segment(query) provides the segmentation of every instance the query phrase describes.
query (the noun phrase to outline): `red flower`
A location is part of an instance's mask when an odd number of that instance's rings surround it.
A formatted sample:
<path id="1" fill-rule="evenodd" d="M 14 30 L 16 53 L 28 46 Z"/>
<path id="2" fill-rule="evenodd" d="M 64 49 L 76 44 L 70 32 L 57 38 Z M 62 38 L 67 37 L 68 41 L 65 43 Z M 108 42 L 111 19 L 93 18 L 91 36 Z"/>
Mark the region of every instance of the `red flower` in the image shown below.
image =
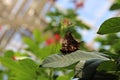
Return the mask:
<path id="1" fill-rule="evenodd" d="M 59 34 L 56 34 L 52 37 L 47 39 L 45 43 L 47 44 L 45 45 L 50 45 L 58 41 L 60 41 L 60 37 L 61 38 Z"/>
<path id="2" fill-rule="evenodd" d="M 55 34 L 54 36 L 56 41 L 59 41 L 61 37 L 60 36 L 59 34 Z"/>
<path id="3" fill-rule="evenodd" d="M 50 38 L 46 40 L 46 44 L 49 45 L 53 43 L 54 41 L 54 39 L 52 38 Z"/>

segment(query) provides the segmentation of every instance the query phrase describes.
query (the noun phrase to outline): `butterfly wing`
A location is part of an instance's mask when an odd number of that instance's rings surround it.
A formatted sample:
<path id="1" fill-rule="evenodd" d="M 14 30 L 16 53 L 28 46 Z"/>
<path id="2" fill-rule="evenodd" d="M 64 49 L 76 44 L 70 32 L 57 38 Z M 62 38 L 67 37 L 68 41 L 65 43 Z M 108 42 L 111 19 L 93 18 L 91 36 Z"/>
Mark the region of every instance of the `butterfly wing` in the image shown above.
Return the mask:
<path id="1" fill-rule="evenodd" d="M 73 37 L 71 33 L 72 32 L 68 32 L 65 36 L 62 42 L 62 49 L 60 51 L 64 54 L 68 54 L 75 51 L 79 49 L 80 42 L 77 42 Z"/>

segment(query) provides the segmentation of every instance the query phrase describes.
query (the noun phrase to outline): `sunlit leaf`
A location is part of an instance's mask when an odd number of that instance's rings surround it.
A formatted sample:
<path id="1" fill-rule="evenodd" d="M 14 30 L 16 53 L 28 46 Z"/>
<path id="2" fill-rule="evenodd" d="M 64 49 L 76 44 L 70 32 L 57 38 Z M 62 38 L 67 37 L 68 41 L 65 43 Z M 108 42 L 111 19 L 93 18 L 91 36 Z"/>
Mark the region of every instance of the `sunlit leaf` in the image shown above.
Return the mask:
<path id="1" fill-rule="evenodd" d="M 120 0 L 116 0 L 117 3 L 120 4 Z"/>
<path id="2" fill-rule="evenodd" d="M 0 60 L 1 63 L 8 68 L 16 71 L 19 69 L 17 68 L 20 68 L 19 64 L 11 58 L 9 58 L 1 57 Z"/>
<path id="3" fill-rule="evenodd" d="M 31 49 L 35 49 L 36 47 L 36 46 L 35 42 L 31 39 L 27 37 L 24 37 L 23 39 L 24 43 L 26 43 Z"/>
<path id="4" fill-rule="evenodd" d="M 35 42 L 39 44 L 39 43 L 43 41 L 43 38 L 40 31 L 37 29 L 33 31 L 33 34 Z"/>
<path id="5" fill-rule="evenodd" d="M 12 58 L 14 54 L 15 53 L 11 50 L 9 50 L 4 53 L 4 57 L 8 57 Z"/>
<path id="6" fill-rule="evenodd" d="M 59 80 L 70 80 L 68 76 L 64 75 L 66 76 L 60 76 L 56 79 Z"/>
<path id="7" fill-rule="evenodd" d="M 68 72 L 68 73 L 57 77 L 57 80 L 72 80 L 72 78 L 74 74 L 74 73 L 75 72 L 72 71 Z"/>
<path id="8" fill-rule="evenodd" d="M 4 66 L 9 69 L 12 70 L 12 73 L 13 71 L 15 76 L 13 76 L 14 80 L 35 80 L 36 78 L 36 70 L 37 66 L 35 62 L 29 59 L 25 59 L 20 61 L 15 61 L 10 58 L 0 58 L 0 61 L 3 65 Z"/>

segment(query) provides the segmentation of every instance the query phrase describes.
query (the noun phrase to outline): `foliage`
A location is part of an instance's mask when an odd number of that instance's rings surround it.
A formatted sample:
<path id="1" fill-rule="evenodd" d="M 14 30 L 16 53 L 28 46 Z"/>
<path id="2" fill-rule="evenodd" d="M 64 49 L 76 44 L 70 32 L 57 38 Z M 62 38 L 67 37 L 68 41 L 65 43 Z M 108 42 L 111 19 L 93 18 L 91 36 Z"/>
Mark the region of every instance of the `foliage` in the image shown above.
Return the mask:
<path id="1" fill-rule="evenodd" d="M 120 8 L 120 0 L 116 0 L 112 5 L 110 8 L 110 10 L 119 10 Z"/>
<path id="2" fill-rule="evenodd" d="M 110 10 L 116 10 L 120 9 L 120 4 L 119 3 L 115 3 L 111 6 Z"/>
<path id="3" fill-rule="evenodd" d="M 120 27 L 119 20 L 120 22 L 120 17 L 113 17 L 115 18 L 111 18 L 105 21 L 101 26 L 98 32 L 96 33 L 101 34 L 105 34 L 119 32 L 120 31 Z"/>
<path id="4" fill-rule="evenodd" d="M 34 38 L 33 39 L 26 37 L 23 38 L 23 40 L 28 46 L 26 50 L 31 52 L 36 56 L 39 58 L 43 59 L 44 58 L 52 53 L 51 49 L 53 48 L 51 47 L 55 47 L 58 46 L 58 48 L 55 49 L 54 52 L 56 51 L 56 52 L 60 51 L 57 49 L 59 49 L 59 44 L 57 45 L 58 44 L 53 44 L 46 47 L 45 48 L 46 44 L 47 46 L 46 41 L 44 46 L 44 41 L 45 41 L 44 37 L 41 36 L 43 36 L 42 33 L 41 34 L 39 30 L 34 30 L 33 35 Z M 45 53 L 47 54 L 42 54 Z"/>
<path id="5" fill-rule="evenodd" d="M 107 57 L 102 56 L 96 52 L 87 52 L 79 50 L 77 51 L 76 51 L 72 53 L 67 55 L 59 54 L 54 54 L 48 57 L 44 60 L 42 65 L 40 66 L 45 67 L 58 68 L 62 67 L 66 67 L 71 65 L 75 63 L 80 61 L 84 61 L 92 59 L 97 59 L 106 60 L 110 60 L 106 58 Z M 64 65 L 63 63 L 64 61 Z"/>
<path id="6" fill-rule="evenodd" d="M 9 69 L 11 70 L 10 73 L 12 75 L 9 75 L 9 79 L 12 80 L 27 80 L 25 79 L 33 80 L 37 78 L 36 71 L 35 73 L 37 66 L 37 64 L 32 60 L 28 58 L 28 59 L 21 60 L 17 61 L 13 59 L 13 55 L 14 53 L 10 51 L 8 51 L 6 52 L 4 57 L 0 57 L 0 62 Z M 8 54 L 9 52 L 9 56 Z M 29 65 L 29 69 L 28 67 Z"/>
<path id="7" fill-rule="evenodd" d="M 42 62 L 43 59 L 47 56 L 53 53 L 59 52 L 59 50 L 58 50 L 60 46 L 59 45 L 59 44 L 54 43 L 48 46 L 45 41 L 46 38 L 44 37 L 43 39 L 42 35 L 43 36 L 41 32 L 37 29 L 33 31 L 33 33 L 32 38 L 25 37 L 23 38 L 24 44 L 25 42 L 27 46 L 26 49 L 27 52 L 23 53 L 19 52 L 14 52 L 10 50 L 5 52 L 3 57 L 2 55 L 0 58 L 1 65 L 5 67 L 5 70 L 4 67 L 1 71 L 1 75 L 5 75 L 7 74 L 9 80 L 42 80 L 40 79 L 44 80 L 48 80 L 50 76 L 49 73 L 50 70 L 48 68 L 48 72 L 47 69 L 39 69 L 39 67 L 38 62 Z M 32 53 L 32 55 L 30 54 L 28 53 Z M 2 78 L 1 80 L 3 80 Z M 54 48 L 55 47 L 57 48 Z"/>
<path id="8" fill-rule="evenodd" d="M 87 70 L 91 73 L 84 72 L 86 73 L 85 75 L 86 77 L 86 75 L 91 77 L 92 74 L 95 74 L 93 73 L 95 69 L 94 67 L 98 65 L 98 63 L 101 63 L 99 62 L 106 60 L 104 61 L 108 60 L 109 60 L 109 59 L 105 57 L 100 55 L 99 53 L 95 52 L 87 52 L 79 50 L 77 51 L 76 51 L 70 54 L 65 55 L 61 54 L 62 55 L 58 54 L 54 54 L 50 56 L 45 59 L 40 67 L 44 67 L 57 68 L 64 68 L 70 66 L 74 64 L 76 64 L 75 69 L 75 75 L 73 76 L 80 78 L 82 78 L 81 74 L 82 76 L 82 72 L 83 66 L 84 66 L 86 62 L 87 64 L 90 60 L 94 60 L 94 63 L 93 64 L 89 64 L 85 67 L 88 67 L 89 70 Z M 93 66 L 93 68 L 90 67 L 89 69 L 89 66 Z M 88 77 L 87 77 L 88 79 L 90 78 Z M 86 70 L 85 68 L 84 70 Z"/>
<path id="9" fill-rule="evenodd" d="M 74 10 L 70 9 L 66 10 L 66 12 L 65 13 L 61 11 L 59 11 L 59 10 L 55 8 L 54 10 L 48 13 L 48 18 L 50 18 L 50 24 L 49 22 L 47 29 L 46 27 L 45 31 L 51 31 L 54 33 L 52 34 L 59 33 L 60 35 L 61 31 L 62 28 L 64 24 L 65 26 L 64 22 L 65 24 L 66 22 L 65 18 L 66 19 L 70 21 L 70 24 L 73 24 L 66 27 L 68 28 L 65 29 L 71 28 L 69 30 L 71 31 L 76 38 L 80 39 L 81 38 L 81 34 L 78 33 L 76 29 L 78 28 L 83 29 L 90 29 L 90 28 L 87 24 L 83 23 L 80 19 L 77 19 L 77 15 L 78 16 L 75 12 Z"/>
<path id="10" fill-rule="evenodd" d="M 118 80 L 118 79 L 120 72 L 119 73 L 120 69 L 120 62 L 119 60 L 120 56 L 119 51 L 120 53 L 119 42 L 119 36 L 115 35 L 118 33 L 116 32 L 120 32 L 119 21 L 120 21 L 119 17 L 114 17 L 116 18 L 111 18 L 105 21 L 100 27 L 100 28 L 97 33 L 100 34 L 108 34 L 110 35 L 107 35 L 107 39 L 98 38 L 95 40 L 101 41 L 101 46 L 107 45 L 106 44 L 110 46 L 110 50 L 106 50 L 109 52 L 107 52 L 110 57 L 110 59 L 108 59 L 105 61 L 101 59 L 99 59 L 95 56 L 98 60 L 94 60 L 94 58 L 88 54 L 86 56 L 85 55 L 87 52 L 81 54 L 78 53 L 82 53 L 80 51 L 76 51 L 70 54 L 64 55 L 57 55 L 57 54 L 49 56 L 49 57 L 44 60 L 42 65 L 40 66 L 43 67 L 50 67 L 55 68 L 66 67 L 71 65 L 77 62 L 79 63 L 74 65 L 77 65 L 75 66 L 75 70 L 76 70 L 74 75 L 76 75 L 74 76 L 80 78 L 80 80 L 97 80 L 95 79 L 99 80 L 103 79 L 104 80 L 108 79 L 111 80 Z M 109 33 L 117 33 L 115 34 L 111 34 Z M 83 60 L 86 62 L 81 62 Z M 117 41 L 118 43 L 114 42 Z M 106 54 L 107 53 L 103 52 L 104 53 Z M 81 60 L 80 61 L 80 62 L 77 61 Z M 84 56 L 82 56 L 83 54 Z M 64 61 L 64 65 L 63 63 Z M 104 47 L 103 48 L 104 50 Z M 75 56 L 76 55 L 78 56 Z M 80 55 L 80 58 L 79 56 Z M 61 60 L 58 60 L 59 59 Z M 100 77 L 97 77 L 98 76 Z"/>
<path id="11" fill-rule="evenodd" d="M 99 52 L 95 51 L 89 52 L 81 50 L 78 50 L 69 54 L 65 55 L 64 55 L 59 51 L 61 46 L 59 43 L 60 33 L 61 35 L 61 29 L 64 28 L 65 32 L 68 30 L 73 32 L 73 34 L 75 37 L 80 39 L 81 35 L 76 31 L 76 28 L 87 29 L 89 29 L 89 27 L 81 21 L 77 19 L 76 20 L 77 14 L 72 10 L 68 10 L 67 13 L 62 13 L 56 9 L 50 13 L 48 13 L 48 17 L 52 20 L 51 21 L 45 31 L 51 31 L 53 34 L 52 38 L 48 39 L 46 38 L 44 34 L 38 30 L 34 30 L 31 38 L 27 37 L 22 38 L 24 42 L 27 46 L 26 51 L 26 53 L 16 52 L 10 51 L 10 50 L 5 52 L 3 56 L 0 57 L 0 62 L 2 67 L 0 71 L 0 80 L 4 80 L 2 76 L 7 75 L 8 80 L 70 80 L 73 78 L 79 78 L 79 80 L 116 80 L 120 79 L 120 47 L 119 49 L 120 43 L 120 38 L 119 34 L 120 30 L 120 23 L 119 25 L 120 18 L 118 17 L 111 18 L 105 21 L 100 27 L 98 31 L 98 34 L 106 35 L 101 37 L 97 37 L 95 40 L 100 43 Z M 117 0 L 115 4 L 117 3 L 117 7 L 116 5 L 110 8 L 113 10 L 116 9 L 119 9 L 120 0 Z M 64 24 L 61 24 L 61 20 L 62 22 Z M 57 34 L 57 35 L 54 34 L 58 33 Z"/>
<path id="12" fill-rule="evenodd" d="M 104 71 L 108 73 L 111 73 L 112 75 L 114 74 L 120 77 L 119 75 L 120 73 L 119 74 L 120 68 L 119 69 L 120 65 L 119 61 L 120 63 L 119 57 L 120 59 L 120 46 L 119 48 L 120 44 L 120 38 L 119 33 L 116 32 L 120 32 L 120 28 L 118 22 L 120 21 L 119 18 L 120 17 L 114 17 L 116 18 L 112 18 L 105 21 L 101 26 L 98 32 L 100 34 L 105 34 L 107 35 L 103 38 L 101 37 L 97 37 L 96 40 L 97 41 L 101 43 L 100 49 L 99 50 L 104 53 L 110 55 L 113 60 L 109 61 L 102 62 L 97 69 L 99 71 Z M 105 48 L 105 46 L 110 46 L 107 48 Z M 113 34 L 110 34 L 111 33 Z"/>
<path id="13" fill-rule="evenodd" d="M 70 73 L 67 68 L 63 68 L 63 70 L 60 70 L 61 71 L 63 75 L 56 74 L 56 72 L 60 72 L 59 71 L 59 70 L 52 70 L 48 68 L 39 68 L 38 62 L 40 65 L 41 63 L 43 60 L 43 59 L 52 54 L 60 53 L 60 50 L 59 52 L 61 45 L 59 43 L 60 38 L 60 33 L 56 32 L 61 30 L 57 29 L 57 31 L 54 31 L 54 28 L 52 28 L 49 26 L 53 23 L 51 22 L 47 28 L 51 28 L 50 30 L 54 32 L 53 36 L 49 37 L 45 35 L 45 34 L 41 32 L 37 29 L 33 31 L 33 33 L 31 37 L 23 37 L 23 41 L 26 45 L 27 46 L 25 50 L 26 51 L 25 53 L 9 51 L 6 51 L 3 56 L 0 57 L 0 61 L 2 65 L 3 69 L 1 71 L 1 76 L 5 75 L 7 75 L 8 80 L 54 80 L 60 80 L 64 78 L 67 80 L 70 80 L 72 78 L 73 74 L 73 69 Z M 76 14 L 71 10 L 69 15 L 67 15 L 63 14 L 63 13 L 56 16 L 56 14 L 50 15 L 52 17 L 59 17 L 59 15 L 62 16 L 66 16 L 68 19 L 70 15 L 75 15 L 69 19 L 73 19 L 70 21 L 74 21 Z M 77 38 L 80 38 L 79 34 L 73 26 L 71 26 L 69 30 L 73 29 L 73 34 L 74 32 L 76 37 L 77 35 Z M 81 22 L 77 21 L 77 23 L 87 28 L 88 29 L 89 27 Z M 59 27 L 57 28 L 61 28 L 61 22 L 59 22 Z M 5 80 L 2 77 L 1 78 L 1 80 Z M 77 26 L 79 25 L 73 24 Z M 68 28 L 67 26 L 66 31 Z M 52 27 L 54 27 L 53 24 Z M 63 33 L 62 35 L 64 35 Z"/>

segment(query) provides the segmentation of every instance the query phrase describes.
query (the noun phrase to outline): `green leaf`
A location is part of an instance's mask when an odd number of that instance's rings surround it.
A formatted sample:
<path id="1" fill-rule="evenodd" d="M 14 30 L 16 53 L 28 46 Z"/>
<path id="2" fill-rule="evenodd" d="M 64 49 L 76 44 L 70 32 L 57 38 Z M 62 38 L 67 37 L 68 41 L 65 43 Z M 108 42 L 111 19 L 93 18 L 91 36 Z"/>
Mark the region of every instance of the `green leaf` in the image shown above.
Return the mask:
<path id="1" fill-rule="evenodd" d="M 72 80 L 72 78 L 74 74 L 74 73 L 75 72 L 71 71 L 68 73 L 57 77 L 57 80 Z"/>
<path id="2" fill-rule="evenodd" d="M 69 77 L 70 76 L 63 75 L 65 76 L 60 76 L 56 79 L 59 80 L 70 80 Z"/>
<path id="3" fill-rule="evenodd" d="M 100 27 L 97 33 L 100 34 L 104 34 L 113 33 L 120 32 L 120 22 L 119 24 L 120 20 L 120 17 L 113 17 L 115 18 L 111 18 L 107 20 L 104 22 L 103 23 Z"/>
<path id="4" fill-rule="evenodd" d="M 1 63 L 8 68 L 16 71 L 19 69 L 17 68 L 20 68 L 19 64 L 16 62 L 11 58 L 9 58 L 1 57 L 0 60 Z"/>
<path id="5" fill-rule="evenodd" d="M 36 70 L 37 66 L 34 61 L 30 60 L 31 59 L 26 59 L 19 61 L 15 61 L 9 58 L 0 58 L 1 63 L 6 67 L 11 70 L 14 74 L 13 73 L 14 77 L 13 75 L 14 80 L 35 80 L 36 78 Z"/>
<path id="6" fill-rule="evenodd" d="M 14 52 L 11 50 L 9 50 L 4 53 L 4 57 L 7 57 L 12 58 L 14 56 Z"/>
<path id="7" fill-rule="evenodd" d="M 90 29 L 90 26 L 89 26 L 81 21 L 82 20 L 77 20 L 75 21 L 76 25 L 77 26 L 83 29 Z"/>
<path id="8" fill-rule="evenodd" d="M 37 45 L 36 45 L 32 39 L 25 37 L 23 39 L 24 43 L 26 43 L 31 49 L 35 49 Z"/>
<path id="9" fill-rule="evenodd" d="M 102 62 L 98 67 L 97 70 L 100 71 L 115 71 L 117 68 L 117 64 L 113 61 L 106 61 Z"/>
<path id="10" fill-rule="evenodd" d="M 118 3 L 114 3 L 110 8 L 110 10 L 116 10 L 120 9 L 120 4 Z"/>
<path id="11" fill-rule="evenodd" d="M 25 37 L 23 38 L 24 44 L 25 42 L 28 46 L 27 50 L 32 52 L 33 53 L 37 56 L 39 56 L 39 51 L 38 53 L 39 49 L 39 44 L 37 44 L 31 39 L 27 37 Z"/>
<path id="12" fill-rule="evenodd" d="M 82 78 L 84 80 L 88 80 L 92 78 L 96 71 L 96 69 L 101 62 L 105 60 L 97 59 L 93 59 L 91 60 L 87 60 L 83 68 L 79 70 L 81 71 L 78 71 L 78 74 L 75 74 L 75 77 L 80 78 Z M 80 76 L 80 74 L 81 74 L 81 75 Z"/>
<path id="13" fill-rule="evenodd" d="M 111 50 L 112 50 L 119 54 L 120 48 L 120 39 L 119 39 L 112 45 L 111 46 Z"/>
<path id="14" fill-rule="evenodd" d="M 117 3 L 120 4 L 120 0 L 116 0 Z"/>
<path id="15" fill-rule="evenodd" d="M 41 59 L 43 59 L 49 55 L 53 53 L 59 52 L 60 46 L 61 48 L 60 44 L 53 44 L 46 47 L 42 48 L 39 49 L 39 55 Z"/>
<path id="16" fill-rule="evenodd" d="M 26 74 L 31 74 L 33 76 L 34 75 L 35 77 L 35 73 L 37 66 L 37 65 L 33 60 L 29 59 L 22 59 L 24 60 L 20 60 L 19 63 L 21 66 L 23 71 L 26 72 L 28 73 Z"/>
<path id="17" fill-rule="evenodd" d="M 54 68 L 65 67 L 69 66 L 77 62 L 82 61 L 93 59 L 100 59 L 105 60 L 109 60 L 109 59 L 98 54 L 96 53 L 98 52 L 88 52 L 79 50 L 77 51 L 76 51 L 70 54 L 65 55 L 61 54 L 54 54 L 46 58 L 43 62 L 41 66 L 44 67 L 49 67 Z"/>
<path id="18" fill-rule="evenodd" d="M 83 71 L 82 70 L 85 64 L 85 61 L 81 61 L 78 63 L 77 64 L 75 67 L 75 78 L 81 78 L 83 73 Z"/>
<path id="19" fill-rule="evenodd" d="M 33 35 L 36 43 L 38 43 L 38 44 L 43 41 L 43 38 L 40 31 L 37 29 L 33 31 Z"/>
<path id="20" fill-rule="evenodd" d="M 49 78 L 47 76 L 42 75 L 38 76 L 38 79 L 36 80 L 49 80 Z"/>

